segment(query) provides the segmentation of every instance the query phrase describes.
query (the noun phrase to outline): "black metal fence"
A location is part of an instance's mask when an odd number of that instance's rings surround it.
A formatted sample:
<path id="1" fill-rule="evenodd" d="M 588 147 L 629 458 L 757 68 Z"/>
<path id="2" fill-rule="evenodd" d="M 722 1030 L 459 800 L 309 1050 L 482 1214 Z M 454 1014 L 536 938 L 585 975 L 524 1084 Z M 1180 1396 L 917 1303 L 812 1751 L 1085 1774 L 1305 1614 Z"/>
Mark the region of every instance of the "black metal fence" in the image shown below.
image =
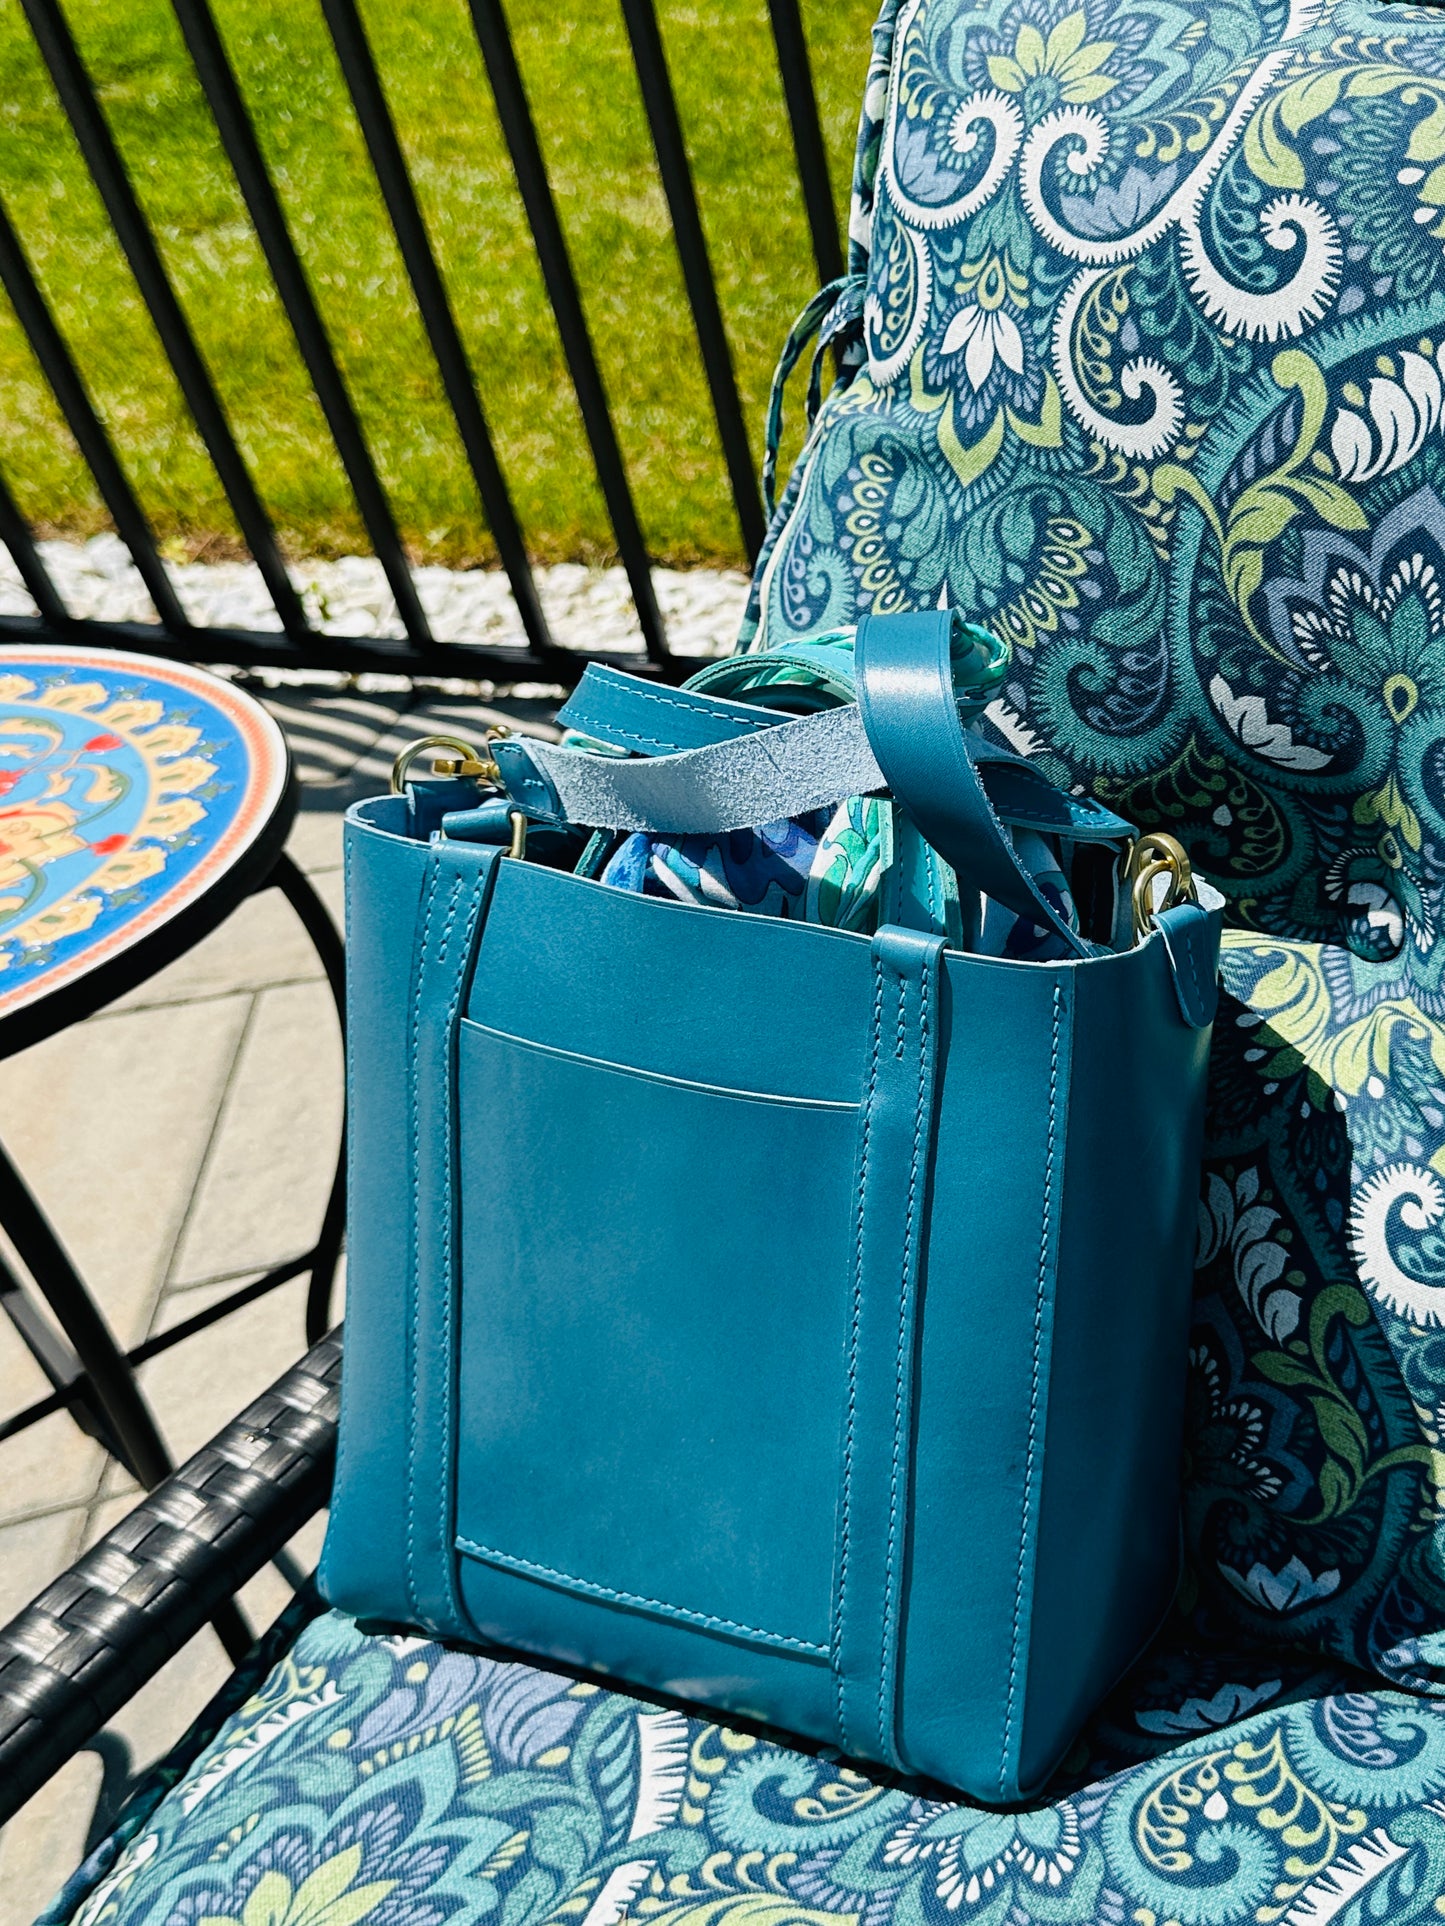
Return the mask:
<path id="1" fill-rule="evenodd" d="M 583 658 L 558 646 L 549 631 L 514 506 L 356 0 L 320 1 L 469 467 L 527 638 L 525 650 L 440 641 L 431 633 L 388 498 L 308 280 L 208 0 L 171 0 L 219 136 L 372 545 L 392 592 L 404 639 L 323 635 L 313 628 L 284 564 L 274 529 L 170 278 L 58 0 L 22 0 L 24 11 L 149 315 L 280 620 L 281 633 L 192 626 L 161 561 L 156 540 L 5 209 L 0 204 L 0 278 L 34 354 L 159 617 L 159 626 L 76 619 L 68 613 L 11 491 L 0 476 L 0 532 L 39 614 L 0 617 L 0 642 L 49 636 L 140 648 L 181 659 L 421 675 L 574 678 Z M 673 667 L 635 502 L 502 1 L 468 1 L 617 548 L 632 591 L 649 665 L 665 677 Z M 751 563 L 764 539 L 763 514 L 729 346 L 654 0 L 620 0 L 744 547 Z M 819 279 L 825 283 L 842 272 L 841 245 L 799 0 L 769 0 L 770 20 Z"/>

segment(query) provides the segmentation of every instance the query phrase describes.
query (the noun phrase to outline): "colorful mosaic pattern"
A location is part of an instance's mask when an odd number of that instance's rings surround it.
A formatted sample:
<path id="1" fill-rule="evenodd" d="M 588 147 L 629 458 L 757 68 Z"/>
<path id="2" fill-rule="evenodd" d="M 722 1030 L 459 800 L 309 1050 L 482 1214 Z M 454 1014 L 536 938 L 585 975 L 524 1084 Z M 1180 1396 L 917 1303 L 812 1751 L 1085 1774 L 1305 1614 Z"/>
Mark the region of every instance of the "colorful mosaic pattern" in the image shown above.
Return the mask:
<path id="1" fill-rule="evenodd" d="M 286 788 L 288 765 L 284 740 L 275 724 L 251 698 L 199 670 L 121 653 L 59 648 L 6 652 L 0 660 L 0 1020 L 47 995 L 148 935 L 211 888 L 270 822 Z"/>

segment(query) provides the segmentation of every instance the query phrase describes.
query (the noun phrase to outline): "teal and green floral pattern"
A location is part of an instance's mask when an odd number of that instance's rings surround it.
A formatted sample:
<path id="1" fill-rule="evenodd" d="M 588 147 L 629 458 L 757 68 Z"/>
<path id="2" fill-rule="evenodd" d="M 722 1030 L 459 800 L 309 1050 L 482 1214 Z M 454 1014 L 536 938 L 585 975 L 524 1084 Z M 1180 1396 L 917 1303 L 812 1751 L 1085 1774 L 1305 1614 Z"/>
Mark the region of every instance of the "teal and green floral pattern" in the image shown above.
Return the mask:
<path id="1" fill-rule="evenodd" d="M 747 647 L 773 649 L 868 611 L 948 603 L 1010 640 L 1014 661 L 990 726 L 1143 826 L 1173 830 L 1230 902 L 1224 1005 L 1216 1027 L 1193 1351 L 1185 1609 L 1196 1633 L 1309 1645 L 1415 1687 L 1445 1691 L 1445 473 L 1445 12 L 1373 0 L 897 0 L 879 19 L 859 146 L 852 224 L 855 337 L 775 516 L 747 624 Z"/>
<path id="2" fill-rule="evenodd" d="M 1146 1687 L 1128 1722 L 1136 1763 L 1030 1812 L 983 1813 L 923 1788 L 896 1788 L 824 1759 L 567 1678 L 410 1638 L 368 1637 L 336 1614 L 314 1620 L 254 1696 L 242 1704 L 120 1850 L 101 1848 L 48 1918 L 90 1926 L 641 1926 L 1157 1926 L 1271 1926 L 1336 1918 L 1438 1923 L 1445 1884 L 1445 1706 L 1336 1685 L 1322 1697 L 1303 1680 L 1201 1662 L 1192 1690 L 1180 1669 Z"/>
<path id="3" fill-rule="evenodd" d="M 1330 0 L 1136 8 L 1114 0 L 909 0 L 879 27 L 892 81 L 874 69 L 854 230 L 867 289 L 857 367 L 824 404 L 760 575 L 749 642 L 766 649 L 874 611 L 947 602 L 1010 640 L 1015 664 L 994 725 L 1153 825 L 1180 826 L 1246 926 L 1379 954 L 1435 948 L 1445 831 L 1445 66 L 1440 15 L 1429 8 Z"/>

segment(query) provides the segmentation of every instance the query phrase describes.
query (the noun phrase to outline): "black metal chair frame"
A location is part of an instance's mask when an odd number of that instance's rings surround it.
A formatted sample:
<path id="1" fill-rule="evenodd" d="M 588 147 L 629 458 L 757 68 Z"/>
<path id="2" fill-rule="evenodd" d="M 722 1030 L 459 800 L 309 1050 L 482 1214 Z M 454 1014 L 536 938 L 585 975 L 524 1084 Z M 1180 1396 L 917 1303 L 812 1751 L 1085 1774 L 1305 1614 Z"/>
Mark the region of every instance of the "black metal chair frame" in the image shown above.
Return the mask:
<path id="1" fill-rule="evenodd" d="M 134 1509 L 0 1632 L 0 1824 L 6 1820 L 116 1713 L 192 1636 L 225 1612 L 235 1592 L 270 1560 L 327 1499 L 334 1460 L 341 1352 L 339 1332 L 329 1335 L 182 1467 L 163 1478 Z"/>

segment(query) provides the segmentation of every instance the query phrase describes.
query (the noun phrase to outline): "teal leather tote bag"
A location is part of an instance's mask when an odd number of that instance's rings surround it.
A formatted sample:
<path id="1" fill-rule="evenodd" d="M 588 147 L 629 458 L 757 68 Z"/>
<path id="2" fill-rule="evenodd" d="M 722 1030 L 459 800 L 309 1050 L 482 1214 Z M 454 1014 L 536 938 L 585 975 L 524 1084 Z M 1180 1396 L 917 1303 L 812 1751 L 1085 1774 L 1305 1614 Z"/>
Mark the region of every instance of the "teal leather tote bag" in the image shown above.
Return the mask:
<path id="1" fill-rule="evenodd" d="M 494 746 L 507 794 L 468 808 L 464 784 L 426 782 L 352 808 L 346 826 L 350 1227 L 340 1450 L 321 1580 L 327 1598 L 362 1618 L 509 1648 L 765 1723 L 993 1803 L 1015 1800 L 1043 1780 L 1166 1611 L 1177 1577 L 1179 1459 L 1204 1073 L 1215 1000 L 1219 914 L 1195 901 L 1161 902 L 1148 867 L 1136 877 L 1139 940 L 1128 926 L 1127 825 L 962 728 L 951 673 L 954 620 L 945 613 L 868 620 L 856 637 L 857 700 L 804 716 L 602 675 L 583 685 L 594 716 L 609 705 L 661 753 L 623 757 L 519 741 Z M 1060 935 L 1059 960 L 1017 962 L 950 943 L 903 878 L 872 934 L 632 894 L 521 854 L 521 813 L 541 854 L 560 825 L 720 834 L 850 796 L 887 792 L 897 808 L 896 869 L 929 852 L 956 875 L 964 943 L 985 897 Z M 1024 825 L 1054 836 L 1095 933 L 1073 929 L 1015 852 Z"/>

